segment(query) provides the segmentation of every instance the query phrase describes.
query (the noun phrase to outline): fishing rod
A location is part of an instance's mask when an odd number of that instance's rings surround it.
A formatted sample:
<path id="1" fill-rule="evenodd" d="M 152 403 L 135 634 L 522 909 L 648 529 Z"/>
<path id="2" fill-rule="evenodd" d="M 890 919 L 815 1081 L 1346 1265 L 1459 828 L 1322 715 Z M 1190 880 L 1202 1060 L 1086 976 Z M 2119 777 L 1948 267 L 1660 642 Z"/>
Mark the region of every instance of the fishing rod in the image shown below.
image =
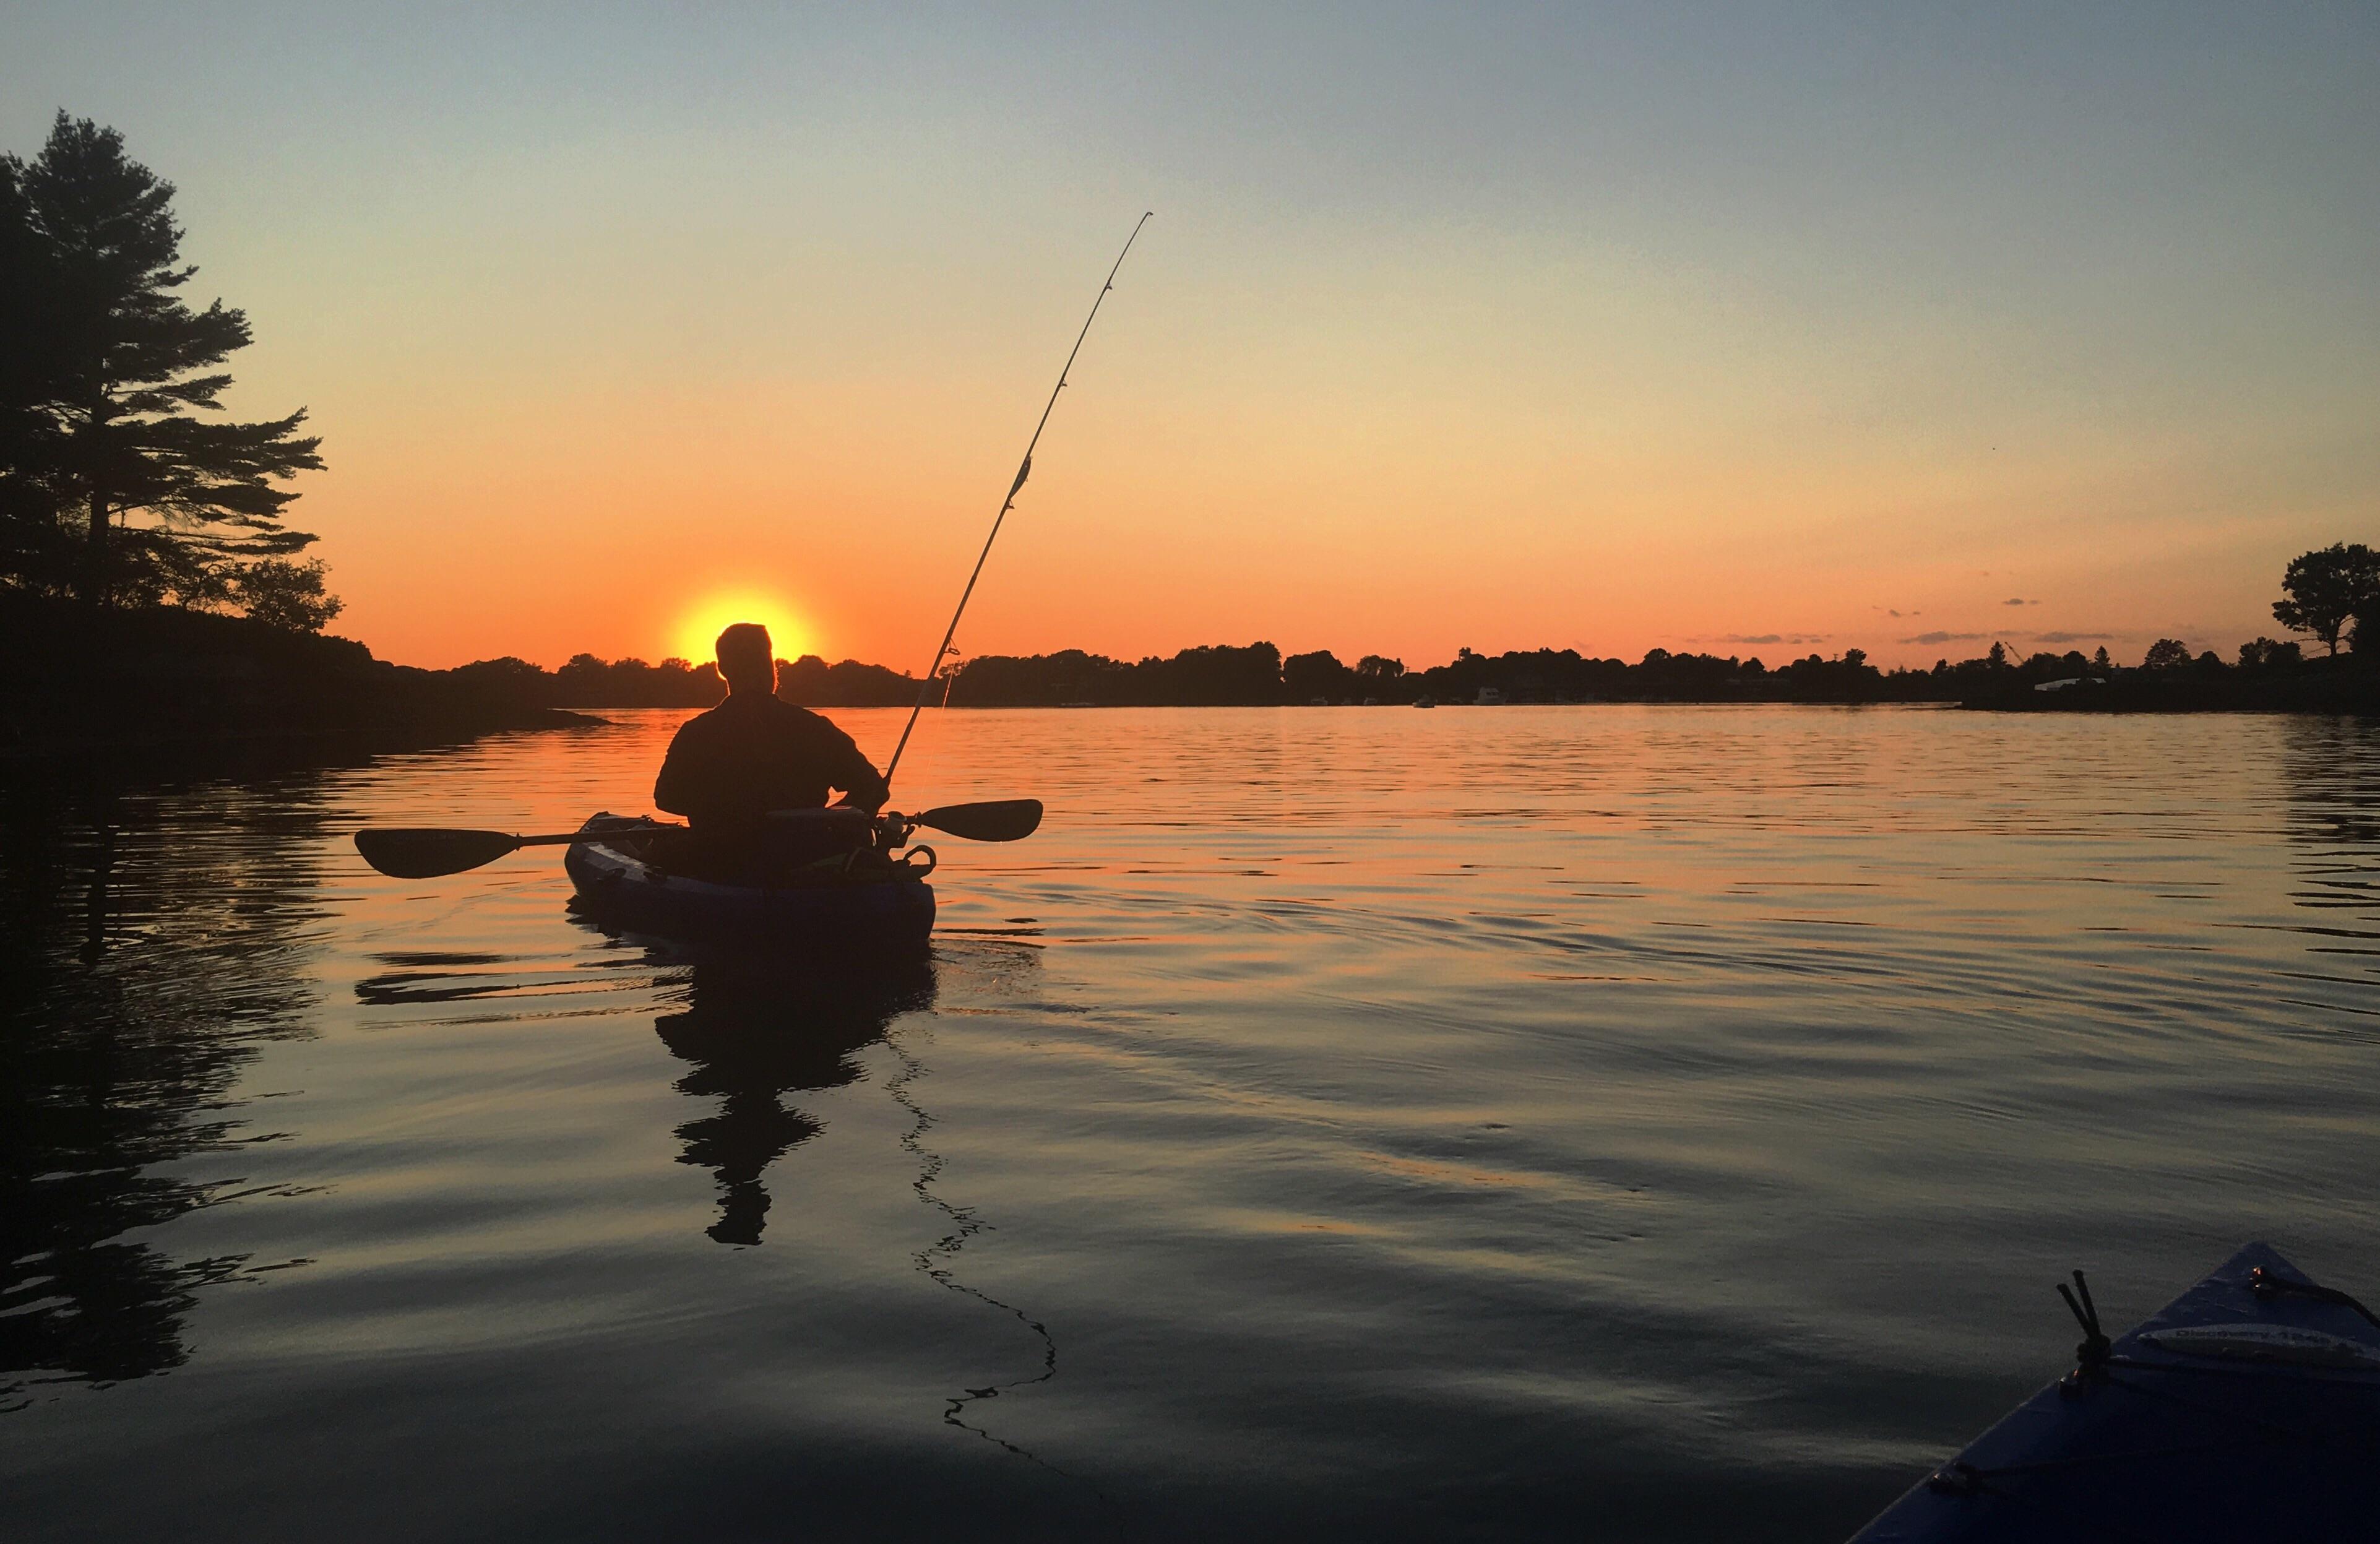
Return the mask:
<path id="1" fill-rule="evenodd" d="M 883 777 L 888 786 L 945 659 L 950 655 L 955 631 L 1007 513 L 1030 473 L 1033 454 L 1060 394 L 1065 388 L 1071 369 L 1123 261 L 1152 212 L 1145 212 L 1134 228 L 1093 305 L 1033 433 L 1017 473 L 998 513 L 933 661 L 921 682 L 921 688 Z"/>

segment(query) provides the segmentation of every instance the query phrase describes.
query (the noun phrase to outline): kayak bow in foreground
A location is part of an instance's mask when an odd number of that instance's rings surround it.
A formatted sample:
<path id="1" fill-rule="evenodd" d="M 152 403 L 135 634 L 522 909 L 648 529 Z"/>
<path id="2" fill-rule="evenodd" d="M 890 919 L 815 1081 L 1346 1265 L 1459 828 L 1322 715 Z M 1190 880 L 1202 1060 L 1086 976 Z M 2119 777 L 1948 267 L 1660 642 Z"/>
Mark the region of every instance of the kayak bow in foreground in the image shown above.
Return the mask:
<path id="1" fill-rule="evenodd" d="M 2148 1320 L 2112 1343 L 2101 1332 L 2087 1287 L 2076 1272 L 2078 1295 L 2060 1288 L 2086 1331 L 2075 1370 L 2034 1396 L 1887 1510 L 1854 1538 L 1853 1544 L 2079 1544 L 2084 1540 L 2226 1541 L 2260 1538 L 2338 1540 L 2380 1536 L 2380 1321 L 2348 1295 L 2314 1284 L 2267 1244 L 2251 1244 Z"/>

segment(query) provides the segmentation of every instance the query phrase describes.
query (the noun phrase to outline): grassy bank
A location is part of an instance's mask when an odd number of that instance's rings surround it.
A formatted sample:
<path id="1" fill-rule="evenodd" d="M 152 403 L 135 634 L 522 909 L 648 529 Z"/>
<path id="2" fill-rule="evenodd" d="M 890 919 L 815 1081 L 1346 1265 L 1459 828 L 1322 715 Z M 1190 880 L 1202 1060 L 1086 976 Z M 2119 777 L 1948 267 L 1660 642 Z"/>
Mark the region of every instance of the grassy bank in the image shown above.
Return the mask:
<path id="1" fill-rule="evenodd" d="M 377 660 L 360 642 L 271 627 L 248 619 L 169 608 L 99 612 L 70 602 L 0 592 L 0 755 L 21 759 L 119 750 L 164 750 L 336 740 L 379 748 L 441 743 L 498 730 L 562 727 L 597 722 L 583 715 L 521 702 L 516 696 L 459 673 L 425 671 Z"/>

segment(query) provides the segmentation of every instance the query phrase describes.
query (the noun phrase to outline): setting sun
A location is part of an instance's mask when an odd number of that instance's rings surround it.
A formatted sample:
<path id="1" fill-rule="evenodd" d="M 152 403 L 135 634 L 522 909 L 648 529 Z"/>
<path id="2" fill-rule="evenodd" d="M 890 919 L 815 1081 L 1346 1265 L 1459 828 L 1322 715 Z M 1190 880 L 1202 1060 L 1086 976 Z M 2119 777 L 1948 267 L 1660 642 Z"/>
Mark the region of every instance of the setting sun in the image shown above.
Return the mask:
<path id="1" fill-rule="evenodd" d="M 669 651 L 698 664 L 712 658 L 717 636 L 727 626 L 737 622 L 758 622 L 769 630 L 776 657 L 791 662 L 817 650 L 811 630 L 788 603 L 775 597 L 747 590 L 710 597 L 688 613 L 674 633 Z"/>

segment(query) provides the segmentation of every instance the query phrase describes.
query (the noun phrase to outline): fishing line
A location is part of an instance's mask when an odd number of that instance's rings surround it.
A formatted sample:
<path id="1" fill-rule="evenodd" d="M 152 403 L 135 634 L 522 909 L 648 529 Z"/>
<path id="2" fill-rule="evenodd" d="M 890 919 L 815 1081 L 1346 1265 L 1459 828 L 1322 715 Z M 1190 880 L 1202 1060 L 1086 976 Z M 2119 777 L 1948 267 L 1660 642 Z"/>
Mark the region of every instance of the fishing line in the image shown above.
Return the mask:
<path id="1" fill-rule="evenodd" d="M 955 631 L 1007 513 L 1030 473 L 1033 454 L 1060 394 L 1065 388 L 1071 369 L 1123 261 L 1152 212 L 1145 212 L 1134 228 L 1097 298 L 1070 353 L 1026 450 L 1025 456 L 966 583 L 948 629 L 920 685 L 920 691 L 885 772 L 884 780 L 889 786 L 917 719 L 930 695 L 934 680 L 951 651 Z"/>
<path id="2" fill-rule="evenodd" d="M 968 1241 L 991 1228 L 971 1207 L 946 1199 L 935 1187 L 946 1166 L 944 1157 L 925 1146 L 925 1135 L 938 1123 L 907 1089 L 929 1070 L 905 1042 L 904 1034 L 888 1024 L 881 1039 L 899 1063 L 901 1071 L 882 1083 L 887 1094 L 914 1119 L 912 1128 L 901 1137 L 899 1144 L 917 1161 L 921 1170 L 910 1186 L 917 1199 L 941 1212 L 952 1230 L 932 1245 L 911 1253 L 916 1269 L 941 1286 L 1005 1313 L 1026 1327 L 1039 1343 L 1039 1371 L 1033 1376 L 963 1389 L 960 1394 L 945 1397 L 944 1424 L 969 1433 L 1087 1490 L 1105 1508 L 1118 1538 L 1123 1538 L 1123 1507 L 1097 1483 L 965 1418 L 973 1404 L 1053 1381 L 1058 1370 L 1058 1346 L 1047 1325 L 1023 1309 L 957 1278 L 956 1264 Z"/>

